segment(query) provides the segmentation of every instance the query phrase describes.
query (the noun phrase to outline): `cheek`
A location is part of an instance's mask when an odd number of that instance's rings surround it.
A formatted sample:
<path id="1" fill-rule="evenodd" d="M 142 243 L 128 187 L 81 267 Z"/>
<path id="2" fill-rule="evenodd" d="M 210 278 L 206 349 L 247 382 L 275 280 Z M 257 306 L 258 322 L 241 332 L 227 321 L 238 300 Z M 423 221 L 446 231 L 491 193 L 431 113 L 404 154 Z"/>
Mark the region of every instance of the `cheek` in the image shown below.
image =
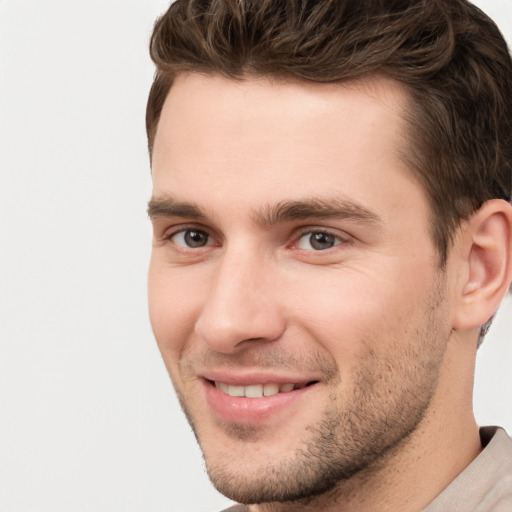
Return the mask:
<path id="1" fill-rule="evenodd" d="M 360 271 L 343 271 L 332 273 L 324 279 L 306 279 L 296 280 L 292 292 L 287 299 L 288 306 L 293 309 L 294 320 L 303 329 L 337 360 L 340 366 L 346 367 L 357 364 L 357 360 L 367 355 L 371 351 L 388 351 L 408 337 L 407 332 L 411 324 L 420 321 L 414 308 L 424 303 L 423 284 L 404 281 L 396 272 L 391 279 L 392 272 L 384 272 L 378 276 Z"/>
<path id="2" fill-rule="evenodd" d="M 155 338 L 169 371 L 179 360 L 180 356 L 184 349 L 196 322 L 197 298 L 197 293 L 191 293 L 186 281 L 168 270 L 165 266 L 152 259 L 148 276 L 148 298 L 150 319 Z"/>

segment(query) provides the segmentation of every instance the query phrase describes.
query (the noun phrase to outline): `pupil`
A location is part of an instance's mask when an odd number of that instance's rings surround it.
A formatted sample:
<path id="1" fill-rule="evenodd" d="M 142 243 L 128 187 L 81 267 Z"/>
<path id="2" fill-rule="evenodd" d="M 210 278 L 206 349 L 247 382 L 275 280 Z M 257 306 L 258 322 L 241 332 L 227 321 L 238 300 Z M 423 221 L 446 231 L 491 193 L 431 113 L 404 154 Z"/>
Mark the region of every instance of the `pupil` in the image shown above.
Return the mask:
<path id="1" fill-rule="evenodd" d="M 322 233 L 316 233 L 311 235 L 310 240 L 311 246 L 315 249 L 322 250 L 330 248 L 334 246 L 334 240 L 332 236 Z"/>
<path id="2" fill-rule="evenodd" d="M 197 231 L 190 230 L 185 233 L 185 241 L 189 247 L 201 247 L 206 245 L 207 240 L 207 236 L 205 232 Z"/>

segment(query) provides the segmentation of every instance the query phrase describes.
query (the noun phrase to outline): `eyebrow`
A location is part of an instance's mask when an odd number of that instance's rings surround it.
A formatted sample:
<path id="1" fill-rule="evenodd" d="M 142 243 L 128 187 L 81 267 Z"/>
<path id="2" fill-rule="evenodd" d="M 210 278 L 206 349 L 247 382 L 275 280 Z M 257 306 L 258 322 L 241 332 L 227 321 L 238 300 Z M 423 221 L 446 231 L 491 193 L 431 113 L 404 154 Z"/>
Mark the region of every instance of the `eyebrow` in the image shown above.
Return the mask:
<path id="1" fill-rule="evenodd" d="M 195 204 L 186 202 L 181 202 L 170 196 L 166 196 L 162 197 L 152 197 L 148 203 L 147 212 L 148 215 L 151 220 L 164 217 L 185 217 L 195 219 L 205 219 L 207 216 L 203 210 Z"/>
<path id="2" fill-rule="evenodd" d="M 274 206 L 268 206 L 256 216 L 258 222 L 267 226 L 271 226 L 283 222 L 298 220 L 305 220 L 311 218 L 325 219 L 352 220 L 364 223 L 377 225 L 381 224 L 381 220 L 377 214 L 369 209 L 349 199 L 341 197 L 327 198 L 313 198 L 302 200 L 284 201 Z"/>
<path id="3" fill-rule="evenodd" d="M 325 219 L 352 220 L 366 224 L 381 225 L 381 219 L 377 214 L 364 206 L 347 198 L 337 196 L 333 198 L 319 198 L 315 197 L 298 200 L 283 201 L 275 205 L 265 205 L 262 210 L 252 215 L 255 221 L 263 226 L 268 227 L 276 224 L 298 220 L 315 219 Z M 208 218 L 207 212 L 194 203 L 180 201 L 169 195 L 154 197 L 149 201 L 147 211 L 148 215 L 151 220 L 163 217 L 181 217 L 199 220 Z"/>

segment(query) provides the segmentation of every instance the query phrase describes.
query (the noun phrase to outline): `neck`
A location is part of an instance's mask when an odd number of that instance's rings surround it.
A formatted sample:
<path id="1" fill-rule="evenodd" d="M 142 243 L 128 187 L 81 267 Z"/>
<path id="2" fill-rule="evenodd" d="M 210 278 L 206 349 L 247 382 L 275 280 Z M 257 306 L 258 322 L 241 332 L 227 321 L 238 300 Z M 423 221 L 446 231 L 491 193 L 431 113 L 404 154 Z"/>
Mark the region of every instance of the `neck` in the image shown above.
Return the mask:
<path id="1" fill-rule="evenodd" d="M 311 512 L 321 510 L 325 512 L 389 512 L 422 510 L 434 499 L 471 463 L 481 450 L 478 428 L 472 412 L 472 397 L 473 375 L 468 369 L 474 366 L 474 350 L 468 349 L 468 340 L 454 339 L 448 348 L 437 391 L 424 418 L 411 434 L 386 454 L 373 466 L 342 482 L 325 494 L 292 503 L 266 503 L 247 507 L 252 512 Z"/>

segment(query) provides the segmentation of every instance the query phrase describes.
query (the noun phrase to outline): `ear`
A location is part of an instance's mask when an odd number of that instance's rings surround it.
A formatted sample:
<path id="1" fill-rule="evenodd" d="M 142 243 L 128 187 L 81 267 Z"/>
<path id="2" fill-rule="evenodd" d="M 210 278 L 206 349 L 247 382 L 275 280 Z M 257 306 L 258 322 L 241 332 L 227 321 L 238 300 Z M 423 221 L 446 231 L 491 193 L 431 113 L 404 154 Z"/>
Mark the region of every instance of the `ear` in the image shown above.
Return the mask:
<path id="1" fill-rule="evenodd" d="M 453 329 L 458 330 L 466 330 L 481 326 L 491 318 L 498 308 L 509 287 L 512 280 L 512 205 L 503 200 L 492 200 L 485 203 L 471 218 L 463 228 L 464 233 L 461 238 L 464 270 L 464 277 L 457 292 L 459 300 L 456 308 Z"/>

